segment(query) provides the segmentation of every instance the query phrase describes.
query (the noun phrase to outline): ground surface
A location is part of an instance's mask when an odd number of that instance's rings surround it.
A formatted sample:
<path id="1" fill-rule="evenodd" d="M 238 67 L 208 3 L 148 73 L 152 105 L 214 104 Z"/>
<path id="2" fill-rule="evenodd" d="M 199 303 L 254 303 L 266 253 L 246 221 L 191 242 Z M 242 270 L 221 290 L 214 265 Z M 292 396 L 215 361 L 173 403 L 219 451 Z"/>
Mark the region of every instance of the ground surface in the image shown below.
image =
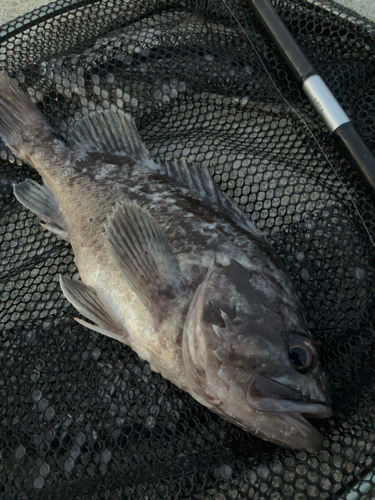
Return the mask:
<path id="1" fill-rule="evenodd" d="M 0 25 L 4 24 L 17 17 L 25 14 L 37 8 L 50 3 L 50 1 L 46 0 L 0 0 L 1 5 L 0 8 Z M 335 0 L 339 3 L 358 12 L 365 17 L 375 22 L 375 0 Z"/>

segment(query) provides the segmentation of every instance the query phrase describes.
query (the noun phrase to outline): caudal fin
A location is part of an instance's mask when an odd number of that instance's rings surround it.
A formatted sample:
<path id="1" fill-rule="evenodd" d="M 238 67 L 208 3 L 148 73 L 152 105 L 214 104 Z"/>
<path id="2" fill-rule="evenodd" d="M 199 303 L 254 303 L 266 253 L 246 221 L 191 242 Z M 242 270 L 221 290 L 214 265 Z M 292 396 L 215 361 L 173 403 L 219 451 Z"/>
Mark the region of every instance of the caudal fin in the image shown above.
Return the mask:
<path id="1" fill-rule="evenodd" d="M 0 71 L 0 136 L 6 144 L 18 158 L 30 162 L 35 147 L 46 141 L 53 139 L 53 132 L 46 119 L 26 94 L 19 89 L 18 82 L 10 78 Z"/>

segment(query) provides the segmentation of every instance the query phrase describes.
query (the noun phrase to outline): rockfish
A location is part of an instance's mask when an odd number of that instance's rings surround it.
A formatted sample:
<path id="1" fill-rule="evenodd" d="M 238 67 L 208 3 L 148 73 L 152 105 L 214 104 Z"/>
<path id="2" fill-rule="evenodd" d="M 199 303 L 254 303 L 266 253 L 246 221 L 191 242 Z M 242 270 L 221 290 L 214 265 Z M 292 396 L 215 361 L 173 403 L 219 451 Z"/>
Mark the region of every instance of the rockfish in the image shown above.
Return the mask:
<path id="1" fill-rule="evenodd" d="M 259 437 L 285 447 L 315 451 L 322 445 L 322 436 L 303 416 L 323 418 L 331 415 L 325 377 L 318 360 L 317 348 L 308 330 L 291 280 L 272 247 L 239 208 L 216 187 L 207 169 L 181 161 L 160 165 L 152 160 L 130 116 L 120 110 L 97 111 L 83 118 L 70 129 L 67 144 L 55 136 L 45 117 L 20 89 L 15 81 L 0 72 L 0 135 L 16 156 L 36 169 L 42 177 L 44 185 L 28 180 L 14 186 L 15 197 L 44 221 L 44 227 L 71 243 L 81 281 L 60 276 L 61 287 L 65 296 L 85 319 L 76 319 L 83 325 L 128 345 L 156 371 L 222 417 Z"/>

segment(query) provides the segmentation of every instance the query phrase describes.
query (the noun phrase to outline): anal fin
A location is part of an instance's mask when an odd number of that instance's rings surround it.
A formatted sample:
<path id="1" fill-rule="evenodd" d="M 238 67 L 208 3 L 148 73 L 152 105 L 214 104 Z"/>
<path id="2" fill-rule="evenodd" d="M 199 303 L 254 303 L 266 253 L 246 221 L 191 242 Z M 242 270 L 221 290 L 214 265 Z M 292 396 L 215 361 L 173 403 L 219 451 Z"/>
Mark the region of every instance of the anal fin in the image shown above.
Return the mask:
<path id="1" fill-rule="evenodd" d="M 86 321 L 79 318 L 75 318 L 77 322 L 95 331 L 117 340 L 123 343 L 128 343 L 128 337 L 124 329 L 119 326 L 113 319 L 98 295 L 94 288 L 83 284 L 82 282 L 64 277 L 60 275 L 60 285 L 65 297 L 81 314 L 95 323 L 94 325 Z"/>
<path id="2" fill-rule="evenodd" d="M 32 180 L 27 180 L 14 186 L 14 192 L 15 196 L 20 203 L 40 217 L 46 224 L 42 226 L 56 234 L 61 238 L 69 241 L 69 237 L 66 224 L 60 211 L 56 200 L 51 190 L 44 185 L 41 185 Z"/>

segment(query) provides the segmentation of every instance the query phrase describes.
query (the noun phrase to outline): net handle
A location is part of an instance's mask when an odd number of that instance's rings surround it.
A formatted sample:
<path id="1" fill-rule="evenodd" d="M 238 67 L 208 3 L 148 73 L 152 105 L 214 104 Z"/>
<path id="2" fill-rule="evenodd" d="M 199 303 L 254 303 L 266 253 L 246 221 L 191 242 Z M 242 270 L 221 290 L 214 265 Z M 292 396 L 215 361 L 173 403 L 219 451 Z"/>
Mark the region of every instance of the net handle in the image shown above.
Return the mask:
<path id="1" fill-rule="evenodd" d="M 302 88 L 310 102 L 321 117 L 336 142 L 359 174 L 370 194 L 375 197 L 375 158 L 364 142 L 351 121 L 323 80 L 317 73 L 279 16 L 275 8 L 266 0 L 247 0 L 248 4 L 253 11 Z"/>

